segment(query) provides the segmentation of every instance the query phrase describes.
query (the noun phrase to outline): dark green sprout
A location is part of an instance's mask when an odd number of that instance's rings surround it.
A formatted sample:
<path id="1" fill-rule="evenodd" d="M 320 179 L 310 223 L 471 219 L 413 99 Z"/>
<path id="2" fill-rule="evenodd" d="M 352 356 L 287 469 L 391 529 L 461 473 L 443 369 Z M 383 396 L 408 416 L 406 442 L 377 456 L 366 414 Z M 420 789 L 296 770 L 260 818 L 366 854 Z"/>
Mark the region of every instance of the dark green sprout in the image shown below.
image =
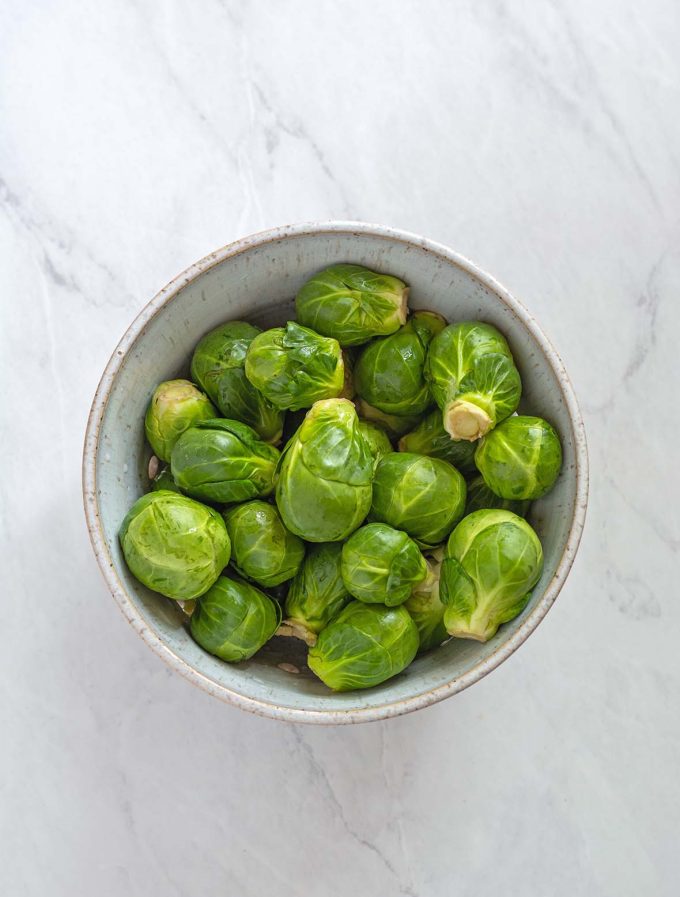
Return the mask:
<path id="1" fill-rule="evenodd" d="M 466 499 L 466 487 L 464 478 L 453 466 L 443 460 L 410 453 L 390 453 L 379 460 L 375 473 L 370 520 L 386 523 L 395 528 L 405 531 L 423 547 L 438 545 L 447 537 L 463 513 Z"/>
<path id="2" fill-rule="evenodd" d="M 277 408 L 296 410 L 309 407 L 317 401 L 338 396 L 343 390 L 345 384 L 343 356 L 339 345 L 335 339 L 321 336 L 313 331 L 294 322 L 288 322 L 285 326 L 268 330 L 256 336 L 248 348 L 245 364 L 245 372 L 249 381 Z"/>
<path id="3" fill-rule="evenodd" d="M 338 264 L 319 272 L 303 285 L 296 297 L 297 316 L 300 323 L 325 336 L 335 338 L 343 347 L 361 344 L 376 336 L 387 335 L 396 331 L 406 321 L 408 288 L 399 278 L 374 272 L 362 266 L 351 264 Z"/>
<path id="4" fill-rule="evenodd" d="M 341 557 L 343 545 L 338 542 L 312 544 L 307 550 L 302 566 L 292 581 L 285 602 L 285 612 L 286 622 L 305 633 L 318 634 L 330 621 L 351 599 L 341 576 Z"/>
<path id="5" fill-rule="evenodd" d="M 174 480 L 182 491 L 196 498 L 221 503 L 239 502 L 269 495 L 274 487 L 274 473 L 280 454 L 277 449 L 261 440 L 252 428 L 236 421 L 218 419 L 200 423 L 183 433 L 175 445 L 171 459 L 171 469 Z"/>
<path id="6" fill-rule="evenodd" d="M 409 597 L 415 586 L 422 582 L 427 573 L 427 565 L 416 543 L 404 532 L 382 523 L 372 523 L 364 526 L 354 532 L 342 548 L 342 577 L 347 589 L 354 598 L 366 603 L 379 603 L 390 607 L 400 605 Z"/>
<path id="7" fill-rule="evenodd" d="M 222 575 L 208 592 L 200 599 L 191 617 L 190 626 L 191 635 L 203 649 L 227 662 L 239 662 L 252 657 L 274 634 L 280 621 L 280 609 L 277 603 L 251 584 Z"/>
<path id="8" fill-rule="evenodd" d="M 354 373 L 354 381 L 358 395 L 365 401 L 387 414 L 404 416 L 422 414 L 433 402 L 429 386 L 422 375 L 428 347 L 433 337 L 445 327 L 446 323 L 444 318 L 432 312 L 415 312 L 409 321 L 394 334 L 371 342 L 359 356 Z"/>
<path id="9" fill-rule="evenodd" d="M 322 630 L 315 645 L 309 649 L 308 666 L 327 686 L 336 691 L 344 691 L 373 687 L 402 672 L 415 657 L 419 646 L 418 631 L 415 624 L 403 606 L 390 608 L 380 605 L 368 605 L 358 601 L 352 601 Z"/>
<path id="10" fill-rule="evenodd" d="M 286 529 L 275 507 L 263 501 L 257 500 L 234 506 L 223 513 L 232 546 L 232 566 L 243 576 L 267 588 L 277 586 L 295 576 L 304 558 L 305 550 L 303 541 Z"/>
<path id="11" fill-rule="evenodd" d="M 258 328 L 244 321 L 232 321 L 218 326 L 203 337 L 196 346 L 191 363 L 191 375 L 218 408 L 224 418 L 236 420 L 252 427 L 265 442 L 276 443 L 281 439 L 284 413 L 274 406 L 250 383 L 245 374 L 245 361 L 248 348 L 253 339 L 262 331 Z"/>

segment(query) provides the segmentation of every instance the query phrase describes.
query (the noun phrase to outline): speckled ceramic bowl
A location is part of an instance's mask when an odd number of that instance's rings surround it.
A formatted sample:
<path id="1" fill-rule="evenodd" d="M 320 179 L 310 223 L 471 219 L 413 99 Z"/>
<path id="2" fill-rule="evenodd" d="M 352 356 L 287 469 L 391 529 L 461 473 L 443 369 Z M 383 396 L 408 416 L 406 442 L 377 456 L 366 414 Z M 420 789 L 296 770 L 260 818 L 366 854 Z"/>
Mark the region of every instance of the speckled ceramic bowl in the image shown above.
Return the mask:
<path id="1" fill-rule="evenodd" d="M 282 720 L 335 724 L 376 720 L 418 709 L 453 695 L 476 682 L 510 656 L 535 629 L 557 597 L 573 562 L 583 527 L 587 501 L 587 451 L 582 420 L 571 385 L 561 361 L 532 316 L 497 282 L 453 251 L 417 236 L 369 224 L 333 222 L 285 227 L 248 237 L 210 254 L 176 278 L 147 305 L 126 332 L 105 369 L 92 406 L 85 440 L 83 482 L 86 516 L 93 547 L 106 582 L 127 619 L 149 645 L 167 663 L 210 694 L 245 709 Z M 147 469 L 150 453 L 144 439 L 143 414 L 156 383 L 186 374 L 193 347 L 204 333 L 225 320 L 243 318 L 262 325 L 278 325 L 293 315 L 293 299 L 299 287 L 315 271 L 342 260 L 397 275 L 411 286 L 410 307 L 438 310 L 451 321 L 477 319 L 493 323 L 507 336 L 525 386 L 522 410 L 544 416 L 558 428 L 564 445 L 564 467 L 556 487 L 547 497 L 534 504 L 530 519 L 544 545 L 545 569 L 526 610 L 486 644 L 455 639 L 417 659 L 404 673 L 373 689 L 333 695 L 305 666 L 302 646 L 290 639 L 275 638 L 250 661 L 235 665 L 224 663 L 201 650 L 190 638 L 183 613 L 172 601 L 145 589 L 127 570 L 116 535 L 129 506 L 148 489 Z M 290 661 L 293 644 L 298 674 L 281 669 L 279 664 Z"/>

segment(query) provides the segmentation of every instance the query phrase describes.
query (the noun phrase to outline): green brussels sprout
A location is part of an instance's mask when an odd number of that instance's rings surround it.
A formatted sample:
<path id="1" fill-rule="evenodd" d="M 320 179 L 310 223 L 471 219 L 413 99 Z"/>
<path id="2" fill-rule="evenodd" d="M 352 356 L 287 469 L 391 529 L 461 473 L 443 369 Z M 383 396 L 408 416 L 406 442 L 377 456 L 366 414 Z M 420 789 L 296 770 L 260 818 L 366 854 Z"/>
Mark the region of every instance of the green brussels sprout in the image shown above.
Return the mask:
<path id="1" fill-rule="evenodd" d="M 184 432 L 175 445 L 171 458 L 171 469 L 174 480 L 182 491 L 196 498 L 222 503 L 240 502 L 269 495 L 274 487 L 274 472 L 281 453 L 277 449 L 261 440 L 253 429 L 242 423 L 230 420 L 216 419 L 202 422 Z"/>
<path id="2" fill-rule="evenodd" d="M 358 399 L 356 403 L 357 411 L 361 419 L 374 424 L 382 428 L 390 438 L 396 439 L 415 427 L 420 420 L 420 415 L 410 415 L 400 416 L 387 414 L 370 405 L 362 399 Z"/>
<path id="3" fill-rule="evenodd" d="M 303 542 L 285 528 L 276 508 L 265 502 L 257 500 L 234 506 L 223 513 L 232 547 L 232 564 L 238 573 L 264 587 L 274 587 L 295 576 L 303 560 L 305 551 Z"/>
<path id="4" fill-rule="evenodd" d="M 493 326 L 477 322 L 466 322 L 447 326 L 431 342 L 424 370 L 425 379 L 430 383 L 433 396 L 443 413 L 443 425 L 452 438 L 474 441 L 484 435 L 516 410 L 521 396 L 521 381 L 505 338 Z"/>
<path id="5" fill-rule="evenodd" d="M 362 523 L 370 507 L 373 459 L 369 446 L 360 431 L 354 405 L 346 399 L 329 399 L 315 403 L 297 432 L 286 446 L 279 463 L 276 490 L 276 502 L 284 523 L 290 531 L 310 542 L 342 541 Z"/>
<path id="6" fill-rule="evenodd" d="M 416 586 L 411 595 L 403 605 L 412 618 L 418 630 L 419 638 L 419 654 L 440 645 L 450 637 L 443 622 L 445 607 L 442 603 L 439 596 L 439 585 L 442 556 L 427 559 L 427 574 L 423 582 Z"/>
<path id="7" fill-rule="evenodd" d="M 475 462 L 487 486 L 499 497 L 512 500 L 533 500 L 545 495 L 554 485 L 562 467 L 562 448 L 558 434 L 551 425 L 541 418 L 529 416 L 516 416 L 509 418 L 481 441 L 475 453 Z"/>
<path id="8" fill-rule="evenodd" d="M 239 662 L 252 657 L 274 634 L 280 620 L 280 606 L 260 590 L 251 584 L 222 575 L 208 592 L 199 600 L 190 620 L 190 631 L 193 638 L 205 650 L 227 662 Z"/>
<path id="9" fill-rule="evenodd" d="M 440 585 L 440 598 L 445 606 L 444 621 L 448 632 L 453 636 L 485 642 L 495 634 L 501 624 L 510 621 L 524 609 L 530 597 L 530 590 L 536 585 L 542 572 L 543 558 L 541 543 L 531 526 L 520 517 L 507 510 L 479 510 L 464 518 L 453 531 L 447 545 L 447 556 L 442 563 Z"/>
<path id="10" fill-rule="evenodd" d="M 147 439 L 156 456 L 162 461 L 169 461 L 172 450 L 178 438 L 184 431 L 198 422 L 217 417 L 217 412 L 210 400 L 188 380 L 179 379 L 162 382 L 154 391 L 145 416 L 145 430 Z"/>
<path id="11" fill-rule="evenodd" d="M 181 494 L 181 491 L 175 482 L 168 466 L 164 466 L 151 481 L 151 491 L 156 491 L 163 490 L 170 491 Z"/>
<path id="12" fill-rule="evenodd" d="M 248 347 L 245 363 L 245 373 L 249 381 L 277 408 L 296 410 L 310 407 L 316 401 L 339 396 L 344 387 L 344 363 L 340 346 L 335 339 L 321 336 L 312 330 L 290 321 L 284 327 L 274 328 L 257 335 Z"/>
<path id="13" fill-rule="evenodd" d="M 521 517 L 526 517 L 530 506 L 530 501 L 506 499 L 497 496 L 486 484 L 481 474 L 467 483 L 467 500 L 465 512 L 466 515 L 478 510 L 487 509 L 501 509 L 511 511 Z"/>
<path id="14" fill-rule="evenodd" d="M 422 582 L 427 573 L 427 566 L 424 558 L 415 542 L 404 532 L 382 523 L 371 523 L 355 531 L 343 546 L 341 572 L 346 588 L 353 597 L 365 603 L 379 603 L 390 607 L 402 604 L 409 596 L 417 584 Z"/>
<path id="15" fill-rule="evenodd" d="M 422 375 L 428 347 L 433 337 L 446 326 L 445 318 L 431 312 L 417 312 L 396 333 L 370 343 L 359 356 L 354 373 L 355 389 L 362 399 L 387 414 L 402 415 L 415 415 L 423 413 L 433 402 L 430 388 Z"/>
<path id="16" fill-rule="evenodd" d="M 236 420 L 252 427 L 265 442 L 278 443 L 282 432 L 284 413 L 269 402 L 247 379 L 244 368 L 248 348 L 253 339 L 261 332 L 260 328 L 243 321 L 232 321 L 218 326 L 203 337 L 195 348 L 191 363 L 191 375 L 218 408 L 224 418 Z"/>
<path id="17" fill-rule="evenodd" d="M 303 285 L 296 297 L 297 318 L 302 325 L 309 327 L 325 336 L 335 338 L 343 347 L 361 344 L 376 336 L 387 335 L 396 331 L 406 321 L 408 289 L 404 283 L 395 277 L 373 272 L 362 266 L 351 264 L 336 264 L 318 273 Z"/>
<path id="18" fill-rule="evenodd" d="M 386 432 L 377 425 L 363 420 L 359 420 L 358 426 L 361 433 L 368 444 L 376 464 L 381 457 L 386 454 L 391 453 L 393 449 Z"/>
<path id="19" fill-rule="evenodd" d="M 285 603 L 285 623 L 309 642 L 314 643 L 316 638 L 309 639 L 306 634 L 318 634 L 330 621 L 351 599 L 341 576 L 341 557 L 343 545 L 338 542 L 329 542 L 310 546 L 300 569 L 290 584 Z"/>
<path id="20" fill-rule="evenodd" d="M 345 691 L 375 686 L 403 671 L 415 657 L 419 646 L 418 631 L 415 624 L 403 606 L 390 608 L 379 605 L 368 605 L 358 601 L 351 601 L 320 633 L 316 643 L 308 652 L 308 667 L 329 687 L 336 691 Z"/>
<path id="21" fill-rule="evenodd" d="M 119 534 L 120 543 L 128 568 L 138 580 L 152 590 L 176 600 L 189 600 L 204 594 L 212 585 L 230 560 L 230 542 L 223 519 L 218 512 L 183 495 L 167 490 L 149 492 L 136 501 L 124 519 Z"/>
<path id="22" fill-rule="evenodd" d="M 399 441 L 398 446 L 400 452 L 411 452 L 438 458 L 447 461 L 452 464 L 462 473 L 467 475 L 476 471 L 474 460 L 476 444 L 464 439 L 453 439 L 444 428 L 440 409 L 435 409 L 422 419 L 416 428 L 402 437 Z"/>
<path id="23" fill-rule="evenodd" d="M 466 487 L 464 478 L 452 465 L 442 460 L 412 453 L 398 453 L 394 452 L 381 458 L 377 465 L 373 485 L 373 498 L 369 517 L 371 521 L 383 522 L 404 531 L 424 547 L 437 545 L 443 541 L 463 514 L 466 497 Z"/>

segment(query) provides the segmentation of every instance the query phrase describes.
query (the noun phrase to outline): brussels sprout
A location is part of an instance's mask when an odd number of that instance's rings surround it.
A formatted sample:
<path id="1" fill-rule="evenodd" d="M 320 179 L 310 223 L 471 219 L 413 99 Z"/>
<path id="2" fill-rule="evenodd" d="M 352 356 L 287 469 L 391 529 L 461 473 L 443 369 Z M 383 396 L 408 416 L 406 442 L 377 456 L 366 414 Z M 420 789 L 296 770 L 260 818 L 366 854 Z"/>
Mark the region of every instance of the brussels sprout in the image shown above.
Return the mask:
<path id="1" fill-rule="evenodd" d="M 475 471 L 474 456 L 476 444 L 464 439 L 452 439 L 443 426 L 441 413 L 440 409 L 435 409 L 422 419 L 416 428 L 402 437 L 399 441 L 398 446 L 400 452 L 412 452 L 442 459 L 452 464 L 463 474 L 469 474 Z"/>
<path id="2" fill-rule="evenodd" d="M 356 403 L 358 413 L 361 419 L 375 424 L 383 429 L 390 438 L 396 439 L 415 427 L 420 420 L 420 415 L 407 415 L 403 416 L 389 415 L 370 405 L 360 398 Z"/>
<path id="3" fill-rule="evenodd" d="M 239 502 L 269 495 L 274 488 L 274 473 L 280 454 L 277 449 L 261 440 L 253 429 L 242 423 L 230 420 L 217 419 L 201 422 L 183 433 L 175 445 L 171 459 L 171 469 L 174 480 L 183 491 L 196 498 L 223 503 Z"/>
<path id="4" fill-rule="evenodd" d="M 381 457 L 386 454 L 391 453 L 393 449 L 389 439 L 384 430 L 377 425 L 360 419 L 358 423 L 359 430 L 368 444 L 376 464 Z"/>
<path id="5" fill-rule="evenodd" d="M 296 297 L 297 316 L 300 323 L 326 336 L 336 338 L 342 347 L 362 344 L 375 336 L 387 335 L 396 331 L 406 321 L 408 289 L 402 281 L 393 276 L 380 274 L 355 264 L 338 264 L 318 273 L 303 285 Z"/>
<path id="6" fill-rule="evenodd" d="M 299 571 L 291 582 L 285 604 L 285 623 L 299 629 L 304 638 L 305 633 L 318 634 L 330 621 L 351 599 L 341 576 L 341 556 L 343 545 L 337 541 L 310 546 Z"/>
<path id="7" fill-rule="evenodd" d="M 245 373 L 249 381 L 277 408 L 296 410 L 310 407 L 316 401 L 339 396 L 344 386 L 344 363 L 339 343 L 334 339 L 321 336 L 309 329 L 289 320 L 286 326 L 268 330 L 256 336 L 248 347 L 245 363 Z"/>
<path id="8" fill-rule="evenodd" d="M 151 481 L 151 491 L 166 490 L 181 494 L 181 491 L 175 482 L 168 466 L 164 466 Z"/>
<path id="9" fill-rule="evenodd" d="M 217 417 L 217 412 L 210 400 L 188 380 L 177 379 L 160 383 L 153 394 L 145 416 L 145 430 L 147 439 L 157 457 L 162 460 L 169 462 L 172 450 L 179 436 L 187 429 L 199 421 Z"/>
<path id="10" fill-rule="evenodd" d="M 441 543 L 448 535 L 463 513 L 466 497 L 465 479 L 453 466 L 443 460 L 411 453 L 393 453 L 382 457 L 377 465 L 374 479 L 372 503 L 369 520 L 383 522 L 406 532 L 422 546 L 432 546 Z"/>
<path id="11" fill-rule="evenodd" d="M 166 489 L 146 494 L 136 501 L 124 519 L 119 534 L 120 543 L 128 567 L 135 577 L 147 587 L 168 597 L 178 600 L 188 600 L 200 596 L 210 588 L 230 559 L 230 542 L 223 519 L 218 512 L 187 497 Z"/>
<path id="12" fill-rule="evenodd" d="M 361 524 L 370 507 L 373 460 L 369 446 L 360 431 L 354 405 L 346 399 L 329 399 L 315 403 L 297 432 L 287 445 L 279 463 L 276 490 L 276 502 L 285 525 L 294 533 L 311 542 L 341 541 Z"/>
<path id="13" fill-rule="evenodd" d="M 378 605 L 367 605 L 358 601 L 352 601 L 322 630 L 314 647 L 310 648 L 308 656 L 308 666 L 327 686 L 336 691 L 344 691 L 375 686 L 403 671 L 415 657 L 419 644 L 417 627 L 404 607 L 389 608 Z"/>
<path id="14" fill-rule="evenodd" d="M 452 533 L 447 546 L 447 558 L 442 562 L 440 585 L 440 597 L 445 606 L 444 622 L 449 633 L 457 637 L 486 641 L 494 635 L 501 624 L 513 619 L 525 608 L 530 596 L 530 592 L 540 577 L 543 564 L 542 547 L 537 535 L 527 522 L 511 512 L 503 510 L 479 510 L 465 517 Z"/>
<path id="15" fill-rule="evenodd" d="M 467 500 L 465 512 L 466 515 L 481 509 L 501 509 L 511 511 L 521 517 L 526 517 L 531 501 L 504 499 L 494 494 L 484 481 L 483 476 L 478 476 L 467 483 Z"/>
<path id="16" fill-rule="evenodd" d="M 257 500 L 234 506 L 223 513 L 232 547 L 232 564 L 238 573 L 264 587 L 274 587 L 295 576 L 304 558 L 304 542 L 286 529 L 276 509 L 268 503 Z"/>
<path id="17" fill-rule="evenodd" d="M 506 340 L 493 326 L 477 322 L 466 322 L 447 326 L 431 341 L 424 372 L 425 378 L 430 384 L 433 396 L 443 413 L 443 425 L 453 439 L 476 440 L 517 409 L 521 394 L 521 381 Z"/>
<path id="18" fill-rule="evenodd" d="M 443 622 L 445 608 L 439 597 L 439 586 L 442 557 L 433 557 L 427 560 L 427 574 L 423 582 L 416 586 L 411 595 L 403 605 L 408 611 L 418 629 L 419 637 L 419 653 L 423 652 L 440 645 L 450 637 Z"/>
<path id="19" fill-rule="evenodd" d="M 210 653 L 228 662 L 239 662 L 251 657 L 274 635 L 280 619 L 280 609 L 277 603 L 251 584 L 221 575 L 213 587 L 200 599 L 191 617 L 190 626 L 191 635 L 200 646 Z"/>
<path id="20" fill-rule="evenodd" d="M 537 499 L 544 495 L 553 487 L 562 467 L 562 449 L 559 436 L 551 425 L 541 418 L 529 416 L 515 416 L 508 419 L 482 440 L 475 453 L 475 462 L 486 484 L 492 492 L 504 499 L 521 500 Z"/>
<path id="21" fill-rule="evenodd" d="M 220 325 L 202 338 L 195 348 L 191 363 L 191 375 L 219 409 L 223 417 L 249 424 L 265 442 L 277 443 L 281 437 L 284 413 L 269 402 L 247 379 L 244 368 L 247 350 L 253 339 L 261 332 L 259 328 L 243 321 L 234 321 Z"/>
<path id="22" fill-rule="evenodd" d="M 417 545 L 406 533 L 381 523 L 373 523 L 362 527 L 353 533 L 343 546 L 341 570 L 343 580 L 347 589 L 354 598 L 366 603 L 379 603 L 390 607 L 402 604 L 410 595 L 415 585 L 423 581 L 427 573 L 426 563 Z"/>
<path id="23" fill-rule="evenodd" d="M 443 329 L 446 323 L 442 317 L 430 312 L 416 312 L 407 323 L 394 334 L 372 342 L 362 352 L 355 367 L 354 380 L 357 393 L 365 401 L 387 414 L 402 415 L 422 414 L 433 401 L 428 383 L 424 380 L 423 371 L 428 347 L 434 335 Z"/>

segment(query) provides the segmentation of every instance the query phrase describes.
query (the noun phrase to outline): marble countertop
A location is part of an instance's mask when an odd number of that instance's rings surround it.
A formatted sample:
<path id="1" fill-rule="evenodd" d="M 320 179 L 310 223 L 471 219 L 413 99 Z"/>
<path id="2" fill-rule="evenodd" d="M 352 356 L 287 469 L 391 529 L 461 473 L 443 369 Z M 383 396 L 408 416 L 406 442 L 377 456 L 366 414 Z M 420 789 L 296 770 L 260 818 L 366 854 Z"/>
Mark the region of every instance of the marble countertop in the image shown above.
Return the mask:
<path id="1" fill-rule="evenodd" d="M 673 0 L 527 3 L 287 0 L 275 3 L 124 0 L 116 5 L 9 1 L 0 12 L 0 370 L 2 374 L 2 702 L 1 893 L 18 897 L 226 894 L 241 897 L 368 894 L 428 897 L 512 895 L 674 896 L 678 893 L 680 809 L 679 515 L 677 386 L 680 271 L 680 16 Z M 80 498 L 80 459 L 86 416 L 100 374 L 120 334 L 152 294 L 187 264 L 239 236 L 284 222 L 334 218 L 376 221 L 426 235 L 470 256 L 528 304 L 563 355 L 585 414 L 591 459 L 591 499 L 584 541 L 563 593 L 535 635 L 502 667 L 467 692 L 425 711 L 384 723 L 329 729 L 279 724 L 221 705 L 168 670 L 130 629 L 108 594 L 89 546 Z"/>

